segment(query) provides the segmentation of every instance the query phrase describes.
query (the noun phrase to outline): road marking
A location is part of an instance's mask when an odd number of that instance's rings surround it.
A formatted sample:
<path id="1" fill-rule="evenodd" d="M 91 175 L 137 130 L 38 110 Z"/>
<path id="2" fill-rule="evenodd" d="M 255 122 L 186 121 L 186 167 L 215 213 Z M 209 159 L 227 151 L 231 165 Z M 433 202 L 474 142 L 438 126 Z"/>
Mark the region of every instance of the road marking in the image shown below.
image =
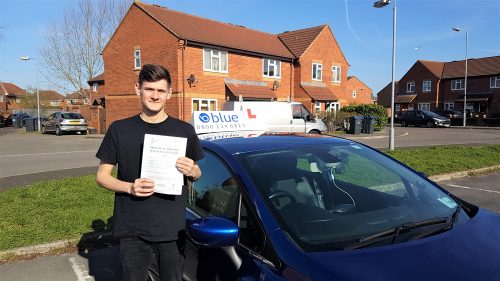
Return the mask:
<path id="1" fill-rule="evenodd" d="M 460 188 L 474 190 L 487 192 L 496 193 L 500 194 L 500 191 L 488 190 L 486 189 L 474 188 L 463 186 L 451 184 L 447 184 L 448 186 Z"/>
<path id="2" fill-rule="evenodd" d="M 7 157 L 11 157 L 30 156 L 37 156 L 46 155 L 61 154 L 78 153 L 82 153 L 95 152 L 98 150 L 88 150 L 84 151 L 77 151 L 59 152 L 44 153 L 26 154 L 20 154 L 8 155 L 4 155 L 0 156 L 0 158 Z"/>
<path id="3" fill-rule="evenodd" d="M 5 176 L 0 176 L 0 179 L 5 178 L 13 177 L 18 176 L 28 175 L 33 174 L 51 172 L 56 172 L 66 170 L 76 169 L 85 168 L 95 168 L 97 172 L 98 162 L 96 165 L 88 166 L 83 166 L 67 168 L 59 168 L 55 170 L 37 171 L 33 172 L 23 173 Z"/>
<path id="4" fill-rule="evenodd" d="M 83 271 L 76 261 L 76 259 L 77 258 L 73 257 L 68 259 L 71 264 L 72 268 L 78 279 L 78 281 L 84 281 L 88 279 L 93 280 L 94 280 L 93 277 L 88 275 L 88 271 L 84 269 Z"/>

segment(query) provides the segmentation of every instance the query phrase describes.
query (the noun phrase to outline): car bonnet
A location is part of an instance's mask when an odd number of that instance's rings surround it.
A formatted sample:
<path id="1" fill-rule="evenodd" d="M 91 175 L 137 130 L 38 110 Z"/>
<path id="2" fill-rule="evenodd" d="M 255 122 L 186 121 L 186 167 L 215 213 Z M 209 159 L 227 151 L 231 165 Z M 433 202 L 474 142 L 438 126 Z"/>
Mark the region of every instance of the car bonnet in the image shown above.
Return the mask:
<path id="1" fill-rule="evenodd" d="M 452 230 L 433 236 L 419 240 L 387 246 L 342 251 L 309 253 L 306 254 L 306 260 L 312 280 L 368 280 L 372 281 L 377 280 L 392 281 L 407 280 L 499 280 L 500 276 L 500 216 L 482 209 L 475 217 L 464 223 L 455 225 Z"/>

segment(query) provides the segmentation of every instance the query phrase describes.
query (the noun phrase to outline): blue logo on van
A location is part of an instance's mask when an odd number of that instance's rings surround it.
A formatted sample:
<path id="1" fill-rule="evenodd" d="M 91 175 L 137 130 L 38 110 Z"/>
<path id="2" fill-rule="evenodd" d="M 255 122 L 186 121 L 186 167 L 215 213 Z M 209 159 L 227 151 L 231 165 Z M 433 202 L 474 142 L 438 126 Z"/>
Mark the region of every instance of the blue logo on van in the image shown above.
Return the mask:
<path id="1" fill-rule="evenodd" d="M 205 113 L 201 113 L 199 116 L 200 121 L 204 123 L 206 123 L 210 121 L 210 119 L 209 115 Z"/>
<path id="2" fill-rule="evenodd" d="M 213 123 L 238 123 L 239 121 L 238 115 L 231 112 L 219 112 L 215 113 L 211 113 L 209 114 L 205 113 L 201 113 L 199 116 L 199 120 L 204 123 L 212 122 Z"/>

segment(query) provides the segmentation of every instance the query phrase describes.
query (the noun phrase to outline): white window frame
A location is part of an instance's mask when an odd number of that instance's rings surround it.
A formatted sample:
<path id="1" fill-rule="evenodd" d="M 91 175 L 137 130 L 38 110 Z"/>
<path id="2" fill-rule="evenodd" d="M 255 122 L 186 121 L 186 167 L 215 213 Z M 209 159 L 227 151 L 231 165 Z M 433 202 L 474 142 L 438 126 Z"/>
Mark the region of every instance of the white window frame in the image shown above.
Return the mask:
<path id="1" fill-rule="evenodd" d="M 500 88 L 500 76 L 496 76 L 494 77 L 490 77 L 490 88 Z"/>
<path id="2" fill-rule="evenodd" d="M 464 79 L 456 79 L 451 81 L 451 90 L 463 90 L 464 88 Z"/>
<path id="3" fill-rule="evenodd" d="M 281 79 L 281 61 L 267 58 L 263 58 L 262 63 L 262 73 L 263 77 L 272 78 L 276 78 Z M 273 70 L 274 75 L 272 75 L 266 74 L 266 72 L 265 65 L 267 60 L 267 73 L 271 73 L 270 72 L 272 66 L 274 71 Z"/>
<path id="4" fill-rule="evenodd" d="M 340 111 L 340 103 L 338 102 L 330 102 L 329 106 L 326 109 L 327 112 L 334 112 L 336 113 L 339 109 Z"/>
<path id="5" fill-rule="evenodd" d="M 317 81 L 322 81 L 322 64 L 318 63 L 312 63 L 312 80 Z M 319 72 L 319 80 L 317 76 L 316 78 L 318 72 Z M 316 72 L 315 70 L 316 67 Z"/>
<path id="6" fill-rule="evenodd" d="M 134 49 L 134 69 L 140 69 L 141 67 L 141 51 L 140 49 L 136 49 L 135 51 Z"/>
<path id="7" fill-rule="evenodd" d="M 205 71 L 221 73 L 228 73 L 228 52 L 226 51 L 219 50 L 215 49 L 203 48 L 203 54 L 202 52 L 203 62 L 203 70 Z M 218 58 L 219 60 L 218 70 L 216 70 L 212 64 L 212 59 L 214 58 Z M 205 53 L 209 51 L 210 58 L 208 63 L 205 58 Z M 210 62 L 210 67 L 206 69 L 205 65 Z M 223 61 L 222 57 L 225 56 L 225 64 L 224 66 L 222 62 Z"/>
<path id="8" fill-rule="evenodd" d="M 321 109 L 322 103 L 317 101 L 314 103 L 314 109 L 315 113 L 323 111 Z"/>
<path id="9" fill-rule="evenodd" d="M 217 110 L 218 106 L 218 100 L 216 99 L 195 98 L 192 98 L 191 104 L 192 112 L 195 111 L 211 111 L 210 108 L 210 102 L 215 102 L 215 110 Z M 195 109 L 194 106 L 194 101 L 199 101 L 199 108 Z M 207 110 L 202 110 L 205 109 Z"/>
<path id="10" fill-rule="evenodd" d="M 422 84 L 422 92 L 431 92 L 431 87 L 432 83 L 431 80 L 424 80 Z"/>
<path id="11" fill-rule="evenodd" d="M 447 110 L 454 110 L 454 103 L 452 102 L 450 103 L 445 103 L 444 105 L 444 109 Z"/>
<path id="12" fill-rule="evenodd" d="M 396 113 L 401 111 L 401 105 L 399 104 L 395 104 L 395 111 Z"/>
<path id="13" fill-rule="evenodd" d="M 352 97 L 355 98 L 357 97 L 357 92 L 358 91 L 354 90 L 352 92 Z"/>
<path id="14" fill-rule="evenodd" d="M 0 94 L 0 102 L 3 102 L 4 98 L 2 94 Z"/>
<path id="15" fill-rule="evenodd" d="M 97 92 L 98 87 L 98 83 L 96 82 L 95 81 L 92 85 L 92 92 Z"/>
<path id="16" fill-rule="evenodd" d="M 407 87 L 406 92 L 409 93 L 414 93 L 415 91 L 415 82 L 413 81 L 409 81 L 411 82 L 407 82 Z"/>
<path id="17" fill-rule="evenodd" d="M 51 101 L 50 104 L 52 106 L 58 106 L 59 105 L 59 101 Z"/>
<path id="18" fill-rule="evenodd" d="M 418 103 L 418 110 L 426 111 L 430 111 L 430 103 Z"/>
<path id="19" fill-rule="evenodd" d="M 21 99 L 20 98 L 16 98 L 16 103 L 21 103 Z"/>
<path id="20" fill-rule="evenodd" d="M 341 67 L 339 66 L 332 66 L 332 82 L 341 82 Z"/>

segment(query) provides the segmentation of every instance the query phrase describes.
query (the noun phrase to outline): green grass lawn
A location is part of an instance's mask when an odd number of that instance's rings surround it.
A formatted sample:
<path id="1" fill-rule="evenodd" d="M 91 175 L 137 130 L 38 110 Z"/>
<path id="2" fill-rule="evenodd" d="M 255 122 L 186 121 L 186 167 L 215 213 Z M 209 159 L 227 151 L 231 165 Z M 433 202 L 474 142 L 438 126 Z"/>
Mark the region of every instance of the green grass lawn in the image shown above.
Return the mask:
<path id="1" fill-rule="evenodd" d="M 9 189 L 0 193 L 0 251 L 17 247 L 49 242 L 65 239 L 79 239 L 84 234 L 103 230 L 112 214 L 114 194 L 97 186 L 94 175 L 80 177 L 45 181 L 26 186 Z M 489 145 L 487 146 L 446 146 L 397 150 L 386 153 L 405 163 L 415 169 L 430 175 L 461 171 L 496 165 L 500 165 L 500 145 Z"/>
<path id="2" fill-rule="evenodd" d="M 429 176 L 454 172 L 464 171 L 486 167 L 500 165 L 500 145 L 475 146 L 455 145 L 453 146 L 441 146 L 421 148 L 404 149 L 391 151 L 385 151 L 385 153 L 395 158 L 418 171 L 423 172 Z"/>
<path id="3" fill-rule="evenodd" d="M 85 233 L 93 232 L 92 224 L 102 230 L 112 214 L 114 194 L 97 186 L 94 175 L 80 177 L 45 181 L 22 187 L 14 188 L 0 192 L 0 236 L 0 251 L 17 247 L 66 239 L 79 238 Z"/>

